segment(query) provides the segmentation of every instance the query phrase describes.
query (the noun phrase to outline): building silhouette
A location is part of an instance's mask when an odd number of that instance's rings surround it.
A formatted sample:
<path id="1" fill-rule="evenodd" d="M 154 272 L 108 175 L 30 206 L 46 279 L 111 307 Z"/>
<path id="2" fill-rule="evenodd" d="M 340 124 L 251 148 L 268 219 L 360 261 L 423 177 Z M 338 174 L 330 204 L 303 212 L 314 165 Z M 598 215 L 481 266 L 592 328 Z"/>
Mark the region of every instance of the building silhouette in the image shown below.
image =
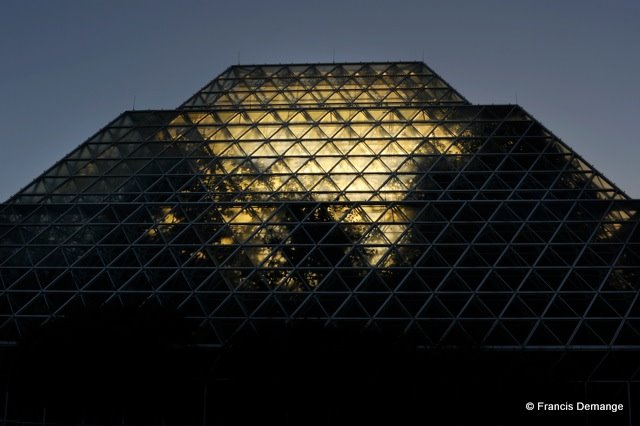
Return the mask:
<path id="1" fill-rule="evenodd" d="M 328 424 L 386 421 L 402 424 L 413 416 L 443 416 L 456 425 L 483 418 L 506 424 L 630 424 L 640 419 L 638 379 L 640 372 L 640 238 L 639 205 L 518 105 L 473 105 L 422 62 L 232 66 L 174 110 L 126 111 L 0 206 L 0 332 L 5 424 L 240 424 L 246 420 Z M 621 412 L 527 412 L 527 401 L 624 403 Z"/>

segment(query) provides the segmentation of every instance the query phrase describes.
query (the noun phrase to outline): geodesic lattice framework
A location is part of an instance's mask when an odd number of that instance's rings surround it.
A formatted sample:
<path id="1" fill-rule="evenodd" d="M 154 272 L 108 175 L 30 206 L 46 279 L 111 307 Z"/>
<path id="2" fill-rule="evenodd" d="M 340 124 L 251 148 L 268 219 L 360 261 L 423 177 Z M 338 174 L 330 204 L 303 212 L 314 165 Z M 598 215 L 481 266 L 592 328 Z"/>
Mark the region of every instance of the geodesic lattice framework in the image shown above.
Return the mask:
<path id="1" fill-rule="evenodd" d="M 222 345 L 242 329 L 259 328 L 261 323 L 312 320 L 326 324 L 389 329 L 415 337 L 423 346 L 468 345 L 497 348 L 639 348 L 640 334 L 638 200 L 631 199 L 517 105 L 473 106 L 422 63 L 376 63 L 372 64 L 324 64 L 231 67 L 174 111 L 126 111 L 4 204 L 0 212 L 0 337 L 10 343 L 33 328 L 74 310 L 108 305 L 137 306 L 152 303 L 175 309 L 195 324 L 202 344 Z"/>

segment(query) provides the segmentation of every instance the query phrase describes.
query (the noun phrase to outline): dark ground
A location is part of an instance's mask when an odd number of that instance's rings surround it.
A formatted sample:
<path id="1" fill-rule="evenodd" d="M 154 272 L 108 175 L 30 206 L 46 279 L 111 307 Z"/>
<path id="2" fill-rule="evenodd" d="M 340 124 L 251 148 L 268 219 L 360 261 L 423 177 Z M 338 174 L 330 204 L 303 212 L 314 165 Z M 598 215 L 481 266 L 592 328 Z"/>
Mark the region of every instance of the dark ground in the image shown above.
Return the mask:
<path id="1" fill-rule="evenodd" d="M 466 348 L 426 350 L 416 348 L 415 342 L 378 330 L 359 331 L 345 327 L 328 329 L 312 323 L 300 323 L 296 326 L 266 325 L 259 331 L 240 336 L 226 349 L 209 349 L 193 346 L 191 330 L 185 321 L 159 310 L 136 310 L 76 315 L 53 323 L 24 339 L 17 348 L 3 349 L 1 356 L 4 407 L 1 419 L 50 424 L 123 425 L 231 425 L 262 424 L 329 425 L 339 424 L 444 425 L 625 425 L 640 417 L 640 387 L 623 381 L 584 383 L 584 379 L 602 359 L 602 353 L 516 352 L 500 352 Z M 625 410 L 618 413 L 554 412 L 526 412 L 525 402 L 624 402 Z M 638 353 L 609 354 L 603 365 L 612 365 L 607 378 L 627 379 L 638 364 Z"/>

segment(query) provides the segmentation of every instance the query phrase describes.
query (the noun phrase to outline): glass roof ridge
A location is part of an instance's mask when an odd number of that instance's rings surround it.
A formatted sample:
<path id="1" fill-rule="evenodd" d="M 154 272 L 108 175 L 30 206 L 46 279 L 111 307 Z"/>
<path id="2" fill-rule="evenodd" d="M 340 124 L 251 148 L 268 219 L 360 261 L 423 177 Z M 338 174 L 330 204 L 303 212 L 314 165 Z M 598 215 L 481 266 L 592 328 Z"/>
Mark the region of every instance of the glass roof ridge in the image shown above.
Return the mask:
<path id="1" fill-rule="evenodd" d="M 213 106 L 220 103 L 238 106 L 245 104 L 282 104 L 321 105 L 339 103 L 362 104 L 408 104 L 413 105 L 423 103 L 449 104 L 454 103 L 471 103 L 437 73 L 422 61 L 390 61 L 388 62 L 330 62 L 244 65 L 240 64 L 231 66 L 205 85 L 178 108 L 189 109 L 200 106 Z"/>
<path id="2" fill-rule="evenodd" d="M 541 129 L 546 132 L 558 142 L 562 146 L 566 149 L 576 158 L 583 163 L 595 174 L 602 179 L 623 197 L 627 200 L 633 199 L 620 187 L 608 178 L 593 165 L 582 156 L 573 148 L 549 129 L 545 126 L 522 106 L 516 103 L 517 104 L 502 104 L 502 106 L 512 105 L 514 106 L 514 111 L 518 110 L 522 113 L 527 115 L 530 119 L 539 125 Z M 495 106 L 501 106 L 500 104 L 495 104 Z"/>

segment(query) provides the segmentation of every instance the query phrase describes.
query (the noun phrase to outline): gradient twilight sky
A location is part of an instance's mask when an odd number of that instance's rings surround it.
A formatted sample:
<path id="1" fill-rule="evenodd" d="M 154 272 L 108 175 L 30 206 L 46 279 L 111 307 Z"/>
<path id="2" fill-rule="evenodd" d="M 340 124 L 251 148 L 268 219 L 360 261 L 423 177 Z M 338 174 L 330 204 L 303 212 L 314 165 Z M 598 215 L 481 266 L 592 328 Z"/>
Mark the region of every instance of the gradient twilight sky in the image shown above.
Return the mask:
<path id="1" fill-rule="evenodd" d="M 133 107 L 134 96 L 136 109 L 173 109 L 231 64 L 321 62 L 335 62 L 413 60 L 422 59 L 474 104 L 518 103 L 632 197 L 640 197 L 640 143 L 637 127 L 640 116 L 640 0 L 614 1 L 568 0 L 504 1 L 332 1 L 208 1 L 126 0 L 94 1 L 3 0 L 0 10 L 0 110 L 0 201 L 8 198 L 122 112 Z"/>

